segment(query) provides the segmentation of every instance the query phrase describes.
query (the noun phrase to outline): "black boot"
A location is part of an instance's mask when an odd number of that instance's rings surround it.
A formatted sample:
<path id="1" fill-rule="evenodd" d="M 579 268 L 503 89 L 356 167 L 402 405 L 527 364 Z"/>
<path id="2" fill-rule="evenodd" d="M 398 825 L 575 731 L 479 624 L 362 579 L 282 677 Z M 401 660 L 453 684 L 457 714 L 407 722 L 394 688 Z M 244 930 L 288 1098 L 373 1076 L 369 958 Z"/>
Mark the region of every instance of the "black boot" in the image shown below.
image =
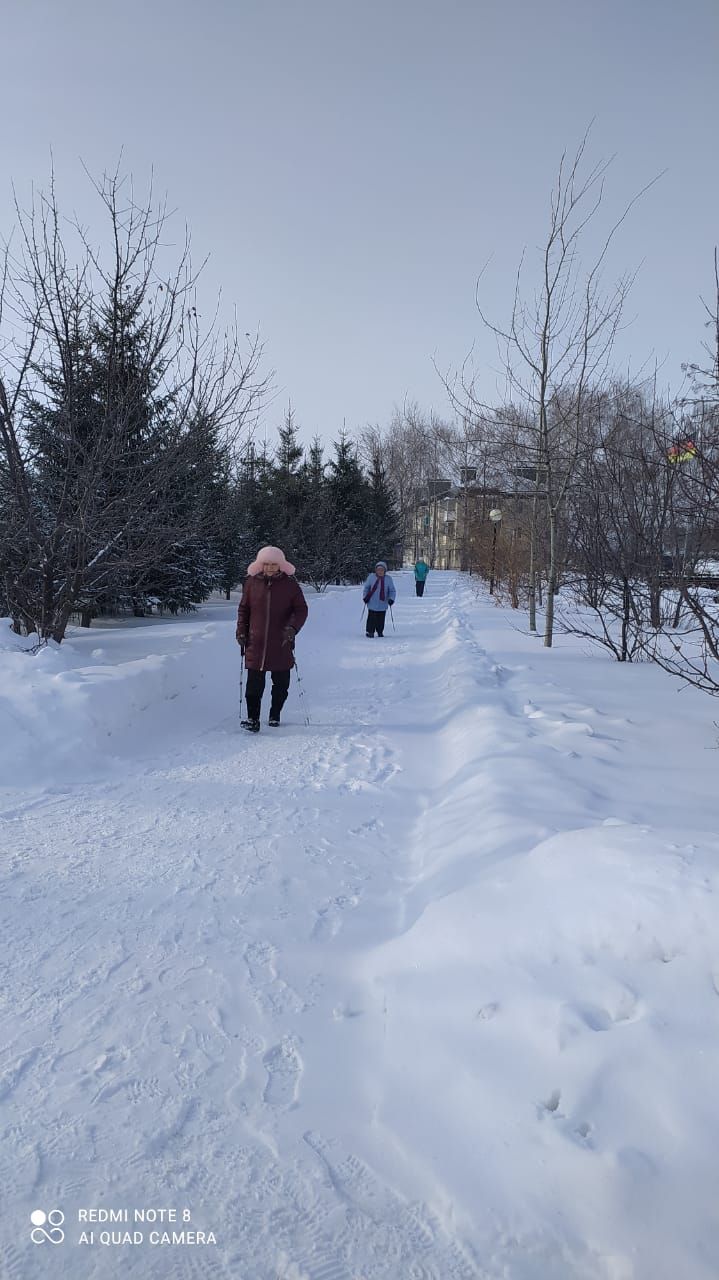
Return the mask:
<path id="1" fill-rule="evenodd" d="M 241 727 L 249 732 L 253 732 L 256 733 L 260 731 L 260 719 L 249 718 L 241 721 Z"/>
<path id="2" fill-rule="evenodd" d="M 269 714 L 268 725 L 272 727 L 278 727 L 280 724 L 280 712 L 271 709 Z"/>

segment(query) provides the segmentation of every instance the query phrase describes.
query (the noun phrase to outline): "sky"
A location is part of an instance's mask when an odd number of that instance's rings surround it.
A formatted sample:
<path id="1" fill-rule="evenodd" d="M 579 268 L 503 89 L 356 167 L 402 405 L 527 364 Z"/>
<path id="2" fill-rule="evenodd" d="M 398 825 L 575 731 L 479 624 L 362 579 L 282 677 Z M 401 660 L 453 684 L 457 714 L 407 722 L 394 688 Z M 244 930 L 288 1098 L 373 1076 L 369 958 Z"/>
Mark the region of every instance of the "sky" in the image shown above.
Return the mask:
<path id="1" fill-rule="evenodd" d="M 152 172 L 156 191 L 167 195 L 179 246 L 187 223 L 196 262 L 209 255 L 200 292 L 207 316 L 219 291 L 223 321 L 237 311 L 240 330 L 260 333 L 274 389 L 264 420 L 272 437 L 290 400 L 304 441 L 386 423 L 405 400 L 450 417 L 448 397 L 440 375 L 457 369 L 471 350 L 483 393 L 491 400 L 498 383 L 498 355 L 476 312 L 475 289 L 480 272 L 483 306 L 497 324 L 508 319 L 517 265 L 525 252 L 527 288 L 532 288 L 538 248 L 546 233 L 550 195 L 562 151 L 574 152 L 591 120 L 590 163 L 613 157 L 600 216 L 606 227 L 640 189 L 662 174 L 621 227 L 607 265 L 607 281 L 639 268 L 615 354 L 619 370 L 659 367 L 662 384 L 679 387 L 682 362 L 699 359 L 706 334 L 701 297 L 710 298 L 719 193 L 715 160 L 719 43 L 717 0 L 542 0 L 203 0 L 9 0 L 3 7 L 1 232 L 8 235 L 14 222 L 13 183 L 21 204 L 48 181 L 52 157 L 61 204 L 94 227 L 100 216 L 86 176 L 121 167 L 143 191 Z"/>

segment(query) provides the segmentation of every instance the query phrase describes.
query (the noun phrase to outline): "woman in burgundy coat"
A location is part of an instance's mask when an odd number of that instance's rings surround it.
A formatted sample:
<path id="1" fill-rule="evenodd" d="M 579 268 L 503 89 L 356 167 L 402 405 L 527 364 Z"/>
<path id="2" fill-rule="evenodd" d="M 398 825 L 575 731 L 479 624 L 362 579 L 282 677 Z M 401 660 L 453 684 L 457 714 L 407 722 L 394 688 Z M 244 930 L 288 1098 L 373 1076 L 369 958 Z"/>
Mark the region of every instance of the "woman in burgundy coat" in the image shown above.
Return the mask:
<path id="1" fill-rule="evenodd" d="M 249 568 L 238 610 L 236 637 L 244 655 L 247 672 L 246 693 L 247 719 L 241 721 L 242 728 L 258 733 L 260 726 L 260 709 L 267 671 L 271 673 L 272 687 L 269 726 L 279 726 L 281 710 L 288 695 L 291 669 L 294 665 L 294 637 L 306 621 L 308 610 L 301 588 L 293 576 L 295 570 L 278 547 L 268 546 L 261 550 Z"/>

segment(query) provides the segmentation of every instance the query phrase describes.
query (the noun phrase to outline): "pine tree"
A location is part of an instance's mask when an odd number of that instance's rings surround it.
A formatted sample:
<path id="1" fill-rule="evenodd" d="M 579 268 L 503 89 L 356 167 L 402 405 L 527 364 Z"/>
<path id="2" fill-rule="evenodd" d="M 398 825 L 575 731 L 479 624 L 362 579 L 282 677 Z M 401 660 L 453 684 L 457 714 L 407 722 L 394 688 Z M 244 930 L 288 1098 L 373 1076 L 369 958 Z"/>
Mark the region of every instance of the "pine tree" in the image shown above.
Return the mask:
<path id="1" fill-rule="evenodd" d="M 275 543 L 278 515 L 277 504 L 274 486 L 274 473 L 273 460 L 268 454 L 266 440 L 262 450 L 254 451 L 250 460 L 251 478 L 248 493 L 249 508 L 248 513 L 249 521 L 248 530 L 253 530 L 253 540 L 251 548 L 251 560 L 260 546 Z"/>
<path id="2" fill-rule="evenodd" d="M 131 584 L 132 595 L 138 613 L 152 603 L 173 613 L 192 610 L 223 582 L 223 572 L 220 539 L 225 498 L 226 458 L 217 441 L 213 426 L 198 417 L 183 435 L 181 448 L 173 470 L 173 483 L 162 505 L 163 530 L 167 535 L 162 552 L 148 568 L 133 577 Z"/>
<path id="3" fill-rule="evenodd" d="M 372 555 L 368 533 L 370 502 L 370 491 L 357 457 L 356 449 L 343 430 L 338 440 L 334 442 L 335 456 L 329 462 L 328 491 L 329 507 L 331 515 L 331 542 L 337 578 L 351 582 L 360 582 L 367 572 L 367 559 Z"/>
<path id="4" fill-rule="evenodd" d="M 291 560 L 295 555 L 301 517 L 306 501 L 303 464 L 304 451 L 298 440 L 298 431 L 292 409 L 289 405 L 283 425 L 279 430 L 279 439 L 271 475 L 272 506 L 275 523 L 274 531 L 270 540 L 273 544 L 281 546 Z"/>
<path id="5" fill-rule="evenodd" d="M 369 481 L 370 494 L 369 498 L 367 535 L 375 548 L 374 557 L 391 561 L 395 558 L 395 551 L 400 539 L 400 520 L 395 496 L 387 478 L 380 450 L 374 450 Z"/>
<path id="6" fill-rule="evenodd" d="M 21 214 L 24 250 L 21 264 L 7 264 L 14 298 L 19 360 L 0 362 L 0 472 L 5 485 L 9 519 L 0 524 L 0 577 L 6 607 L 18 632 L 62 641 L 71 615 L 81 611 L 87 620 L 99 609 L 141 602 L 150 584 L 178 608 L 201 598 L 220 570 L 211 505 L 219 493 L 220 438 L 228 445 L 255 411 L 267 382 L 257 374 L 262 349 L 256 343 L 245 356 L 236 335 L 201 334 L 193 301 L 195 282 L 187 250 L 167 275 L 158 276 L 164 243 L 163 212 L 135 204 L 118 177 L 107 178 L 96 188 L 109 221 L 108 253 L 92 251 L 79 232 L 80 261 L 73 263 L 60 234 L 63 221 L 51 190 L 27 216 Z"/>
<path id="7" fill-rule="evenodd" d="M 315 436 L 302 469 L 303 505 L 298 519 L 295 549 L 298 577 L 309 582 L 320 592 L 336 577 L 339 570 L 334 553 L 333 505 L 326 476 L 322 444 Z"/>
<path id="8" fill-rule="evenodd" d="M 244 515 L 241 483 L 238 477 L 233 475 L 228 465 L 219 484 L 216 501 L 217 502 L 214 540 L 220 567 L 219 572 L 219 584 L 228 601 L 233 589 L 242 581 L 247 564 L 246 553 L 246 541 L 243 535 L 243 521 Z"/>
<path id="9" fill-rule="evenodd" d="M 35 496 L 45 546 L 40 565 L 42 602 L 35 612 L 47 619 L 50 632 L 62 635 L 71 610 L 81 611 L 85 620 L 104 608 L 126 602 L 133 588 L 128 580 L 133 568 L 142 570 L 157 553 L 163 479 L 172 429 L 172 400 L 160 390 L 165 369 L 162 360 L 147 360 L 150 322 L 142 317 L 140 296 L 112 295 L 85 325 L 80 322 L 61 341 L 60 359 L 39 368 L 37 391 L 24 404 L 24 430 L 33 460 L 29 474 Z"/>

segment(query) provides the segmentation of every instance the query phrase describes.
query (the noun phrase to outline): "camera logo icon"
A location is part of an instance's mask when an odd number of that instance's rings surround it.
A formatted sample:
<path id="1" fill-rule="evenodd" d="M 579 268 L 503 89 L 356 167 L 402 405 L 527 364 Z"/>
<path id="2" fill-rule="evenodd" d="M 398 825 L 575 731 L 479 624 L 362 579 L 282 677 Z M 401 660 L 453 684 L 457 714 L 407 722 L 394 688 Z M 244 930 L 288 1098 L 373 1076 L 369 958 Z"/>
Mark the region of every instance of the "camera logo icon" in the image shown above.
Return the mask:
<path id="1" fill-rule="evenodd" d="M 66 1216 L 60 1209 L 52 1209 L 48 1213 L 38 1208 L 31 1213 L 30 1218 L 33 1228 L 31 1232 L 31 1238 L 34 1244 L 41 1244 L 46 1241 L 58 1245 L 64 1241 L 64 1232 L 61 1228 Z"/>

